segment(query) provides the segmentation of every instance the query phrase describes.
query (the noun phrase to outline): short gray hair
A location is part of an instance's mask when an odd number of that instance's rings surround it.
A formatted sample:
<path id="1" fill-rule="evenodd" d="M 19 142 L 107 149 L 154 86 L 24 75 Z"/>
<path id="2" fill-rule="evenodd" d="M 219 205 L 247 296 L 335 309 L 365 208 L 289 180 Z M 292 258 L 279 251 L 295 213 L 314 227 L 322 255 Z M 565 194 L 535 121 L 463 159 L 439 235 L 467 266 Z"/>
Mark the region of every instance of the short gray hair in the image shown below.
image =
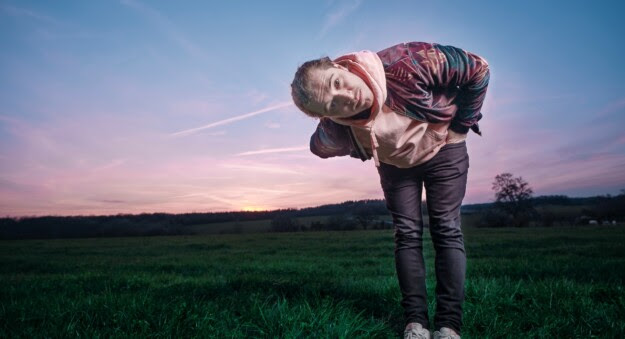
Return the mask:
<path id="1" fill-rule="evenodd" d="M 296 71 L 293 82 L 291 84 L 291 93 L 293 101 L 300 110 L 307 115 L 314 118 L 321 118 L 322 114 L 308 110 L 306 107 L 312 99 L 311 89 L 309 85 L 310 77 L 310 72 L 315 69 L 325 70 L 335 65 L 329 57 L 326 56 L 321 58 L 308 61 L 301 65 Z"/>

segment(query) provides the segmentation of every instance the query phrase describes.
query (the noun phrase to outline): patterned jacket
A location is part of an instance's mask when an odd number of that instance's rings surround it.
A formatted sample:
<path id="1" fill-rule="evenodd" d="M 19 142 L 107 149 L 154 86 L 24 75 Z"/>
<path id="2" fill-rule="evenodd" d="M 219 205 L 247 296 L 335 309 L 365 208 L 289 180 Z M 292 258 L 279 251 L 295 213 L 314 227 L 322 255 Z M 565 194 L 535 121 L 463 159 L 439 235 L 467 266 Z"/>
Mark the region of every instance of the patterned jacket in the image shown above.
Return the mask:
<path id="1" fill-rule="evenodd" d="M 410 42 L 392 46 L 377 53 L 383 63 L 387 84 L 387 98 L 385 104 L 395 112 L 423 122 L 434 123 L 450 123 L 449 129 L 457 133 L 466 134 L 470 129 L 481 136 L 478 122 L 482 117 L 481 108 L 485 97 L 490 75 L 488 64 L 484 58 L 456 47 L 424 42 Z M 370 159 L 369 155 L 365 154 L 360 150 L 350 127 L 336 123 L 328 118 L 321 118 L 316 130 L 310 140 L 310 151 L 321 158 L 349 155 L 364 161 Z M 361 116 L 364 112 L 356 116 Z"/>

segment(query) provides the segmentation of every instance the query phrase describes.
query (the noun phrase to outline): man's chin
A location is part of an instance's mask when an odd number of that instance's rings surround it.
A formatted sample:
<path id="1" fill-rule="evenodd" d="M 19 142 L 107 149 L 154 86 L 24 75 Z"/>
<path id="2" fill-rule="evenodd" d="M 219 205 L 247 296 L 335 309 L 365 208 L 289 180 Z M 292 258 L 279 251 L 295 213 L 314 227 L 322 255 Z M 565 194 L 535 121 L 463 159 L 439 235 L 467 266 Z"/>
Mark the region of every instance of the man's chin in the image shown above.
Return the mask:
<path id="1" fill-rule="evenodd" d="M 349 118 L 354 119 L 365 119 L 369 117 L 370 115 L 370 108 L 367 108 L 355 114 L 350 116 Z"/>

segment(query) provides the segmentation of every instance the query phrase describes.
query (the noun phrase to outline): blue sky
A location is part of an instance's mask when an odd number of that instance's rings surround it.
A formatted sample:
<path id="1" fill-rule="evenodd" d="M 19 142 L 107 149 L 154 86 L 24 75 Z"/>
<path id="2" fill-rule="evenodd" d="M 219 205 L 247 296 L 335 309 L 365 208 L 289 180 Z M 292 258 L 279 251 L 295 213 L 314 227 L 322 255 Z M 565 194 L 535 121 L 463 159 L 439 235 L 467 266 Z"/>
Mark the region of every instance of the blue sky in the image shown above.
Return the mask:
<path id="1" fill-rule="evenodd" d="M 492 201 L 491 182 L 496 174 L 507 171 L 528 179 L 536 194 L 564 194 L 575 196 L 618 193 L 625 188 L 625 94 L 622 38 L 625 28 L 621 17 L 625 6 L 619 1 L 500 2 L 342 1 L 185 2 L 153 1 L 0 1 L 0 215 L 54 215 L 245 210 L 300 207 L 383 196 L 374 164 L 346 157 L 322 160 L 306 149 L 317 122 L 299 112 L 290 102 L 289 85 L 298 66 L 309 59 L 367 49 L 375 51 L 406 41 L 425 41 L 457 46 L 488 59 L 492 78 L 483 108 L 482 137 L 469 133 L 470 172 L 465 203 Z"/>

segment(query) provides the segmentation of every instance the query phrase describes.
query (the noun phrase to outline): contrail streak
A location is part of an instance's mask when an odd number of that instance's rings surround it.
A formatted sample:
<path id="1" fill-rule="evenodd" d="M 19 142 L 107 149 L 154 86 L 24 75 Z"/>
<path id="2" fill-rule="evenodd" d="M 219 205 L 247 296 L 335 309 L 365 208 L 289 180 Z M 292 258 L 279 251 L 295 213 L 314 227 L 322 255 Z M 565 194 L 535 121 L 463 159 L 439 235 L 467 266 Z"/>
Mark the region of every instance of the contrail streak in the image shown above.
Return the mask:
<path id="1" fill-rule="evenodd" d="M 283 152 L 300 151 L 308 150 L 310 146 L 301 146 L 297 147 L 292 147 L 280 148 L 266 149 L 254 151 L 249 151 L 235 154 L 235 156 L 239 156 L 254 155 L 258 154 L 275 153 Z"/>
<path id="2" fill-rule="evenodd" d="M 241 164 L 224 164 L 223 167 L 240 170 L 244 170 L 254 172 L 264 172 L 268 173 L 287 174 L 300 174 L 302 173 L 290 169 L 277 166 L 267 165 L 257 165 L 253 164 L 249 165 Z"/>
<path id="3" fill-rule="evenodd" d="M 289 106 L 294 104 L 290 102 L 284 102 L 271 106 L 255 111 L 241 115 L 233 117 L 218 121 L 199 127 L 185 130 L 173 133 L 169 135 L 170 137 L 181 136 L 186 136 L 202 130 L 230 123 L 248 118 L 252 116 Z"/>

